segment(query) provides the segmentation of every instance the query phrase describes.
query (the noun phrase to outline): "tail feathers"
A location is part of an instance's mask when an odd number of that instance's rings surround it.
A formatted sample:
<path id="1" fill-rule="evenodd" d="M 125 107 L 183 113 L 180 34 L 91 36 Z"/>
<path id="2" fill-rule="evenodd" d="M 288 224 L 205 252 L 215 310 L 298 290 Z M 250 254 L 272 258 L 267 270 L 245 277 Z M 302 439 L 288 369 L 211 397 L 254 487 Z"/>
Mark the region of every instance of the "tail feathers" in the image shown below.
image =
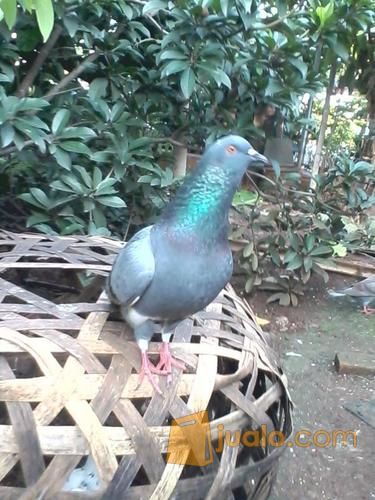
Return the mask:
<path id="1" fill-rule="evenodd" d="M 340 291 L 328 290 L 329 295 L 333 297 L 342 297 L 346 295 L 346 293 L 342 291 Z"/>
<path id="2" fill-rule="evenodd" d="M 120 303 L 114 294 L 112 290 L 110 279 L 110 276 L 108 276 L 106 280 L 106 282 L 105 289 L 108 297 L 111 302 L 116 305 L 120 305 Z"/>

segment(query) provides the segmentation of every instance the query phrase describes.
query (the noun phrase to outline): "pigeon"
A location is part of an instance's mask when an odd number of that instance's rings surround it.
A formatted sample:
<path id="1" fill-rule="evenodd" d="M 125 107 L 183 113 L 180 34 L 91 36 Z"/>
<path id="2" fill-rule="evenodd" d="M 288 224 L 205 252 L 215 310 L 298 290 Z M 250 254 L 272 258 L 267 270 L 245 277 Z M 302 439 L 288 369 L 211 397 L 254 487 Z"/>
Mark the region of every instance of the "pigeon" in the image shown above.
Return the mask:
<path id="1" fill-rule="evenodd" d="M 355 283 L 351 286 L 345 289 L 336 291 L 329 291 L 330 295 L 334 297 L 339 297 L 348 296 L 352 298 L 357 299 L 361 301 L 363 305 L 363 314 L 369 315 L 375 312 L 375 308 L 370 308 L 369 305 L 370 303 L 375 302 L 375 275 L 372 275 L 367 278 L 359 282 Z"/>
<path id="2" fill-rule="evenodd" d="M 112 303 L 119 306 L 124 319 L 134 331 L 135 338 L 141 352 L 140 385 L 146 376 L 156 391 L 161 393 L 155 376 L 171 374 L 172 365 L 183 370 L 186 365 L 172 357 L 169 347 L 171 333 L 178 322 L 200 311 L 213 301 L 231 278 L 233 267 L 232 256 L 228 240 L 229 223 L 228 214 L 234 194 L 246 170 L 260 162 L 269 163 L 267 159 L 255 150 L 247 140 L 238 135 L 229 135 L 218 140 L 207 148 L 193 172 L 186 178 L 155 224 L 142 229 L 134 235 L 116 257 L 107 282 L 107 293 Z M 154 332 L 155 323 L 162 323 L 162 340 L 159 363 L 155 367 L 147 356 L 148 344 Z"/>

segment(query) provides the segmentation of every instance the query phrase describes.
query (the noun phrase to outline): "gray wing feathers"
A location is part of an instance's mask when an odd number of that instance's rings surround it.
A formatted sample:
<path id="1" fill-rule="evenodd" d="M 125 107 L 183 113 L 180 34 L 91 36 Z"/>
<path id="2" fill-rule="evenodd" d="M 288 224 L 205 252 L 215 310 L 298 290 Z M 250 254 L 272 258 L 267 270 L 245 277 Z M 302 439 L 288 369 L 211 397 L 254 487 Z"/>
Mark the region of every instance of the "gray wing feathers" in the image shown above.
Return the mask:
<path id="1" fill-rule="evenodd" d="M 151 283 L 155 270 L 155 263 L 151 245 L 150 233 L 152 226 L 148 226 L 137 233 L 126 245 L 120 252 L 113 265 L 112 270 L 107 282 L 107 292 L 112 302 L 116 303 L 123 306 L 131 305 L 137 301 Z"/>
<path id="2" fill-rule="evenodd" d="M 371 276 L 360 282 L 356 283 L 352 286 L 342 291 L 344 293 L 351 296 L 356 297 L 365 297 L 375 295 L 375 276 Z"/>

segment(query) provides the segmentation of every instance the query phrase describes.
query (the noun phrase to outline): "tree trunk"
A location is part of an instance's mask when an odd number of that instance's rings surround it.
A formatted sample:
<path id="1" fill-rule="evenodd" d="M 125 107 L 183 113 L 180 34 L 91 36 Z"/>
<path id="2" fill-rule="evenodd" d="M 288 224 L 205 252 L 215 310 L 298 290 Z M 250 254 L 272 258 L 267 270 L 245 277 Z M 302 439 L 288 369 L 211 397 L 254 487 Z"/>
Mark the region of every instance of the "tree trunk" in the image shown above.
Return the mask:
<path id="1" fill-rule="evenodd" d="M 299 156 L 298 157 L 298 169 L 300 169 L 302 165 L 305 154 L 308 136 L 308 129 L 306 125 L 303 128 L 301 136 Z M 321 40 L 317 47 L 314 59 L 313 68 L 313 72 L 318 72 L 320 66 L 320 62 L 323 44 Z M 305 118 L 309 119 L 311 118 L 313 103 L 313 97 L 314 96 L 310 95 L 307 107 L 306 114 Z"/>
<path id="2" fill-rule="evenodd" d="M 375 164 L 375 73 L 369 78 L 368 85 L 367 99 L 368 101 L 368 121 L 367 125 L 368 133 L 363 138 L 361 149 L 361 158 L 374 164 Z"/>
<path id="3" fill-rule="evenodd" d="M 185 146 L 175 146 L 175 161 L 173 171 L 174 176 L 177 177 L 181 177 L 186 175 L 187 163 L 187 152 L 188 154 L 187 146 L 183 145 Z M 184 143 L 185 143 L 185 138 L 183 137 L 178 137 L 178 141 Z"/>
<path id="4" fill-rule="evenodd" d="M 310 189 L 315 189 L 316 185 L 315 179 L 319 172 L 321 162 L 324 143 L 328 120 L 330 108 L 330 99 L 333 91 L 336 73 L 337 60 L 335 59 L 333 62 L 330 70 L 328 87 L 327 87 L 321 122 L 317 144 L 315 156 L 312 168 L 312 178 L 310 184 Z"/>

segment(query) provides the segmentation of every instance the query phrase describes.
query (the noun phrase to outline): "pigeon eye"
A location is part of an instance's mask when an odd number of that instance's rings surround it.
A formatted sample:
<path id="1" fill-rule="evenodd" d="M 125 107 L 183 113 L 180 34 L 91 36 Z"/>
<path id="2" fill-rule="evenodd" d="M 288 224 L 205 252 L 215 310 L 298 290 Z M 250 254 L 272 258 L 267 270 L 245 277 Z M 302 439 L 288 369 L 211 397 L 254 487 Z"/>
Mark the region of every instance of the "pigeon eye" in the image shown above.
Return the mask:
<path id="1" fill-rule="evenodd" d="M 226 150 L 229 154 L 233 154 L 237 152 L 236 146 L 235 148 L 233 145 L 231 145 L 227 147 Z"/>

